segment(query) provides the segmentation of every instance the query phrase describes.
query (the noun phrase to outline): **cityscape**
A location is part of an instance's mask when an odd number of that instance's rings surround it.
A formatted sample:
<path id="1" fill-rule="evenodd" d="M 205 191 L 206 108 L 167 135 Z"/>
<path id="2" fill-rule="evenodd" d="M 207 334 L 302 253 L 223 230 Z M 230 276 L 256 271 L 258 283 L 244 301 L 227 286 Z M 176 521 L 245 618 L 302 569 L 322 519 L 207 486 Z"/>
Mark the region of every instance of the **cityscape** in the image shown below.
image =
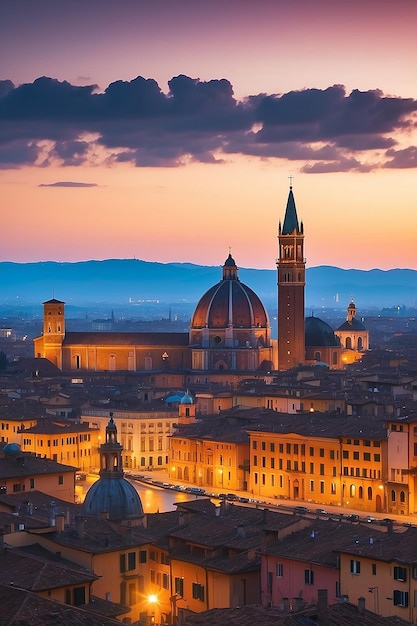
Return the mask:
<path id="1" fill-rule="evenodd" d="M 125 624 L 136 626 L 405 626 L 417 623 L 417 297 L 416 234 L 417 98 L 415 76 L 417 5 L 411 0 L 354 2 L 242 0 L 231 2 L 98 0 L 63 2 L 3 0 L 0 11 L 0 185 L 3 226 L 0 232 L 0 626 L 105 626 Z"/>

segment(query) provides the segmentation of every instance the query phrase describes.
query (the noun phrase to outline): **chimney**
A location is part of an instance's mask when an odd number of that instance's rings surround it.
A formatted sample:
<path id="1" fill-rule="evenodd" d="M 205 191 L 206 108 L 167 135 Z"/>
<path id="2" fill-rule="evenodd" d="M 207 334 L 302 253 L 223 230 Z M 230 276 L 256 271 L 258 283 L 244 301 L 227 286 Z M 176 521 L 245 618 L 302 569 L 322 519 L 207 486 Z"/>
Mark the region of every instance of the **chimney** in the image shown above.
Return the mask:
<path id="1" fill-rule="evenodd" d="M 84 537 L 84 519 L 82 516 L 76 515 L 75 518 L 76 531 L 78 538 L 83 539 Z"/>
<path id="2" fill-rule="evenodd" d="M 319 623 L 324 626 L 328 626 L 329 622 L 328 601 L 328 589 L 318 589 L 317 611 Z"/>
<path id="3" fill-rule="evenodd" d="M 361 597 L 358 598 L 358 611 L 360 614 L 364 614 L 365 612 L 365 598 L 361 596 Z"/>
<path id="4" fill-rule="evenodd" d="M 241 521 L 238 525 L 237 530 L 238 535 L 240 538 L 244 538 L 245 536 L 245 530 L 244 526 L 242 522 Z"/>
<path id="5" fill-rule="evenodd" d="M 56 531 L 59 533 L 63 532 L 65 525 L 65 517 L 64 513 L 59 513 L 61 514 L 56 515 L 55 519 L 55 523 Z"/>

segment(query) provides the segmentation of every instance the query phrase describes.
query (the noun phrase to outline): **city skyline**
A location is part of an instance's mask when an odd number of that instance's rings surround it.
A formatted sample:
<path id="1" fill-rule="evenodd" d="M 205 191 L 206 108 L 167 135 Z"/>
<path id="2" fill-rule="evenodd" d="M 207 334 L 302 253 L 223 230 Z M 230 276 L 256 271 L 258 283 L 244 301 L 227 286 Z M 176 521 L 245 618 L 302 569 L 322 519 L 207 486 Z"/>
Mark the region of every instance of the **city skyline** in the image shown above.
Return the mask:
<path id="1" fill-rule="evenodd" d="M 290 179 L 293 183 L 298 215 L 305 225 L 307 266 L 332 265 L 347 269 L 417 268 L 414 241 L 417 231 L 415 171 L 417 164 L 417 83 L 415 76 L 417 6 L 412 0 L 352 2 L 327 0 L 283 2 L 249 1 L 197 3 L 186 0 L 145 2 L 99 0 L 52 3 L 47 1 L 5 0 L 0 7 L 0 55 L 5 61 L 0 70 L 0 205 L 8 223 L 1 235 L 1 261 L 30 262 L 123 258 L 216 265 L 223 263 L 230 248 L 238 266 L 273 269 L 277 252 L 278 220 L 283 220 Z"/>

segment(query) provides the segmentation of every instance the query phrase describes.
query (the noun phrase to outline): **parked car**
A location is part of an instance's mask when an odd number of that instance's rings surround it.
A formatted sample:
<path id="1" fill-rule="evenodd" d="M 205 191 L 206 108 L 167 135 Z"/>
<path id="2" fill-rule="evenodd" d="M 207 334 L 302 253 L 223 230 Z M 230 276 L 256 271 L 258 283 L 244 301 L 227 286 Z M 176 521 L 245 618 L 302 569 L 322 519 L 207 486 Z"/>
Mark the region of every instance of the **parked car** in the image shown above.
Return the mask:
<path id="1" fill-rule="evenodd" d="M 369 523 L 373 523 L 377 521 L 375 517 L 371 515 L 367 515 L 365 518 L 365 521 Z"/>
<path id="2" fill-rule="evenodd" d="M 325 509 L 321 508 L 317 508 L 315 511 L 316 514 L 320 516 L 321 515 L 328 515 L 328 513 Z"/>
<path id="3" fill-rule="evenodd" d="M 303 514 L 311 512 L 309 511 L 311 510 L 307 507 L 303 506 L 295 506 L 293 510 L 294 512 L 298 514 Z"/>
<path id="4" fill-rule="evenodd" d="M 360 520 L 360 516 L 357 514 L 348 514 L 346 518 L 347 520 L 353 523 L 354 522 L 359 522 Z"/>

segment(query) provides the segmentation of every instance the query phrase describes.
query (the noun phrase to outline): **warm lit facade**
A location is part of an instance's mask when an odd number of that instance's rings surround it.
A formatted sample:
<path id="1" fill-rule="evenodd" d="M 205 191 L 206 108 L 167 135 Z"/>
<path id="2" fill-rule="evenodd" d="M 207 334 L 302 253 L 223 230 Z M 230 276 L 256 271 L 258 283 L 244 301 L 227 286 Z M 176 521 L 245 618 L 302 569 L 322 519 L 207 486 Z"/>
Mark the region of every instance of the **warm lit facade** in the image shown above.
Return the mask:
<path id="1" fill-rule="evenodd" d="M 85 424 L 68 424 L 64 426 L 42 419 L 37 425 L 20 431 L 20 443 L 23 451 L 28 452 L 48 458 L 60 463 L 75 466 L 85 472 L 89 472 L 92 468 L 97 467 L 98 459 L 99 431 L 96 427 L 90 428 Z"/>
<path id="2" fill-rule="evenodd" d="M 387 436 L 382 429 L 378 437 L 357 438 L 343 436 L 333 427 L 333 435 L 328 431 L 325 436 L 317 434 L 314 424 L 318 417 L 310 417 L 312 421 L 311 428 L 308 423 L 309 418 L 307 414 L 300 426 L 300 434 L 284 427 L 278 432 L 249 430 L 250 438 L 250 491 L 258 498 L 267 498 L 290 499 L 326 505 L 348 506 L 355 509 L 366 511 L 387 511 L 386 494 L 386 483 Z M 321 417 L 324 429 L 325 422 L 331 422 L 331 417 L 325 418 Z M 343 424 L 339 423 L 340 433 L 343 433 Z"/>
<path id="3" fill-rule="evenodd" d="M 248 441 L 242 441 L 228 440 L 226 436 L 223 441 L 208 437 L 190 437 L 182 435 L 180 430 L 171 437 L 169 476 L 171 481 L 181 481 L 209 489 L 214 489 L 220 491 L 232 492 L 236 490 L 247 490 L 249 477 L 249 446 Z"/>
<path id="4" fill-rule="evenodd" d="M 75 479 L 76 467 L 58 463 L 46 458 L 40 458 L 31 454 L 21 452 L 20 447 L 16 444 L 7 444 L 0 454 L 0 492 L 6 494 L 26 493 L 29 498 L 31 492 L 38 491 L 49 494 L 53 497 L 70 502 L 75 502 Z"/>
<path id="5" fill-rule="evenodd" d="M 123 447 L 123 467 L 127 470 L 145 470 L 153 468 L 167 468 L 169 453 L 169 438 L 174 429 L 174 425 L 178 422 L 178 409 L 163 409 L 159 410 L 150 407 L 146 410 L 116 410 L 112 411 L 114 421 L 116 425 L 120 442 Z M 80 418 L 82 423 L 88 423 L 90 428 L 98 430 L 97 447 L 105 438 L 105 432 L 109 417 L 109 411 L 91 407 L 83 410 Z M 97 463 L 94 467 L 98 467 Z"/>
<path id="6" fill-rule="evenodd" d="M 399 616 L 407 623 L 414 624 L 417 619 L 417 588 L 416 533 L 414 528 L 409 528 L 406 532 L 380 535 L 377 531 L 370 529 L 366 540 L 353 544 L 351 548 L 344 547 L 340 552 L 340 590 L 342 597 L 346 596 L 350 601 L 356 603 L 358 598 L 365 597 L 367 608 L 380 615 L 387 616 Z"/>

